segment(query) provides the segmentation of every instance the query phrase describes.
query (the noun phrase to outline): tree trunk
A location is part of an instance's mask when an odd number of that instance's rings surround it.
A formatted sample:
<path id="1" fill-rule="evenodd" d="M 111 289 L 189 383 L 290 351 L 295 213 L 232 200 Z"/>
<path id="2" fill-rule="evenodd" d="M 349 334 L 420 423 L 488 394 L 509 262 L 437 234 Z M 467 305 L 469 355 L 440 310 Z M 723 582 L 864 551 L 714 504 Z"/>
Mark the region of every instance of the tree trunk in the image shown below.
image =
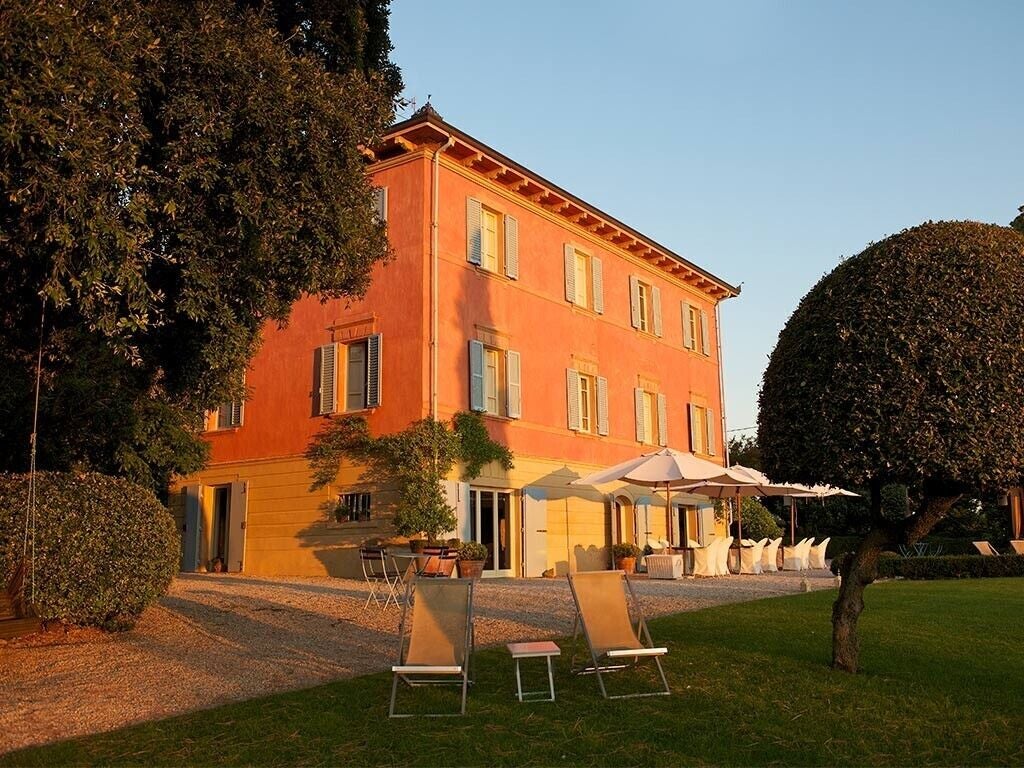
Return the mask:
<path id="1" fill-rule="evenodd" d="M 883 549 L 900 543 L 912 544 L 924 537 L 958 499 L 960 495 L 925 496 L 916 513 L 897 523 L 886 522 L 881 513 L 880 485 L 874 484 L 871 489 L 871 505 L 875 526 L 861 542 L 851 558 L 844 565 L 839 593 L 833 605 L 833 668 L 851 673 L 857 673 L 859 660 L 859 640 L 857 632 L 858 619 L 864 608 L 864 589 L 877 578 L 878 561 Z"/>

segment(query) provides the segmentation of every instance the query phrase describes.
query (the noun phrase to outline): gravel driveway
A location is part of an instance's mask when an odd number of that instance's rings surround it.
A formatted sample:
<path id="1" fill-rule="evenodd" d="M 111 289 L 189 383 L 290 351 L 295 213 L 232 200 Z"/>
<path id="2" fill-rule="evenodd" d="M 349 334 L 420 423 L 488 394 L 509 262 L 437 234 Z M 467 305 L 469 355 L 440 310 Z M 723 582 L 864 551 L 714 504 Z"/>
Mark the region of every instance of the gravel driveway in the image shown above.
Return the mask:
<path id="1" fill-rule="evenodd" d="M 102 731 L 198 709 L 387 669 L 394 657 L 400 610 L 362 609 L 368 592 L 363 582 L 343 579 L 181 574 L 158 605 L 147 610 L 133 631 L 116 634 L 80 629 L 53 632 L 0 645 L 0 753 L 21 747 Z M 572 604 L 566 580 L 482 580 L 475 599 L 477 644 L 485 645 L 571 634 Z M 801 591 L 800 574 L 781 573 L 769 576 L 733 576 L 707 580 L 651 581 L 641 578 L 634 583 L 648 617 Z M 824 571 L 808 578 L 812 590 L 832 586 L 832 575 Z"/>

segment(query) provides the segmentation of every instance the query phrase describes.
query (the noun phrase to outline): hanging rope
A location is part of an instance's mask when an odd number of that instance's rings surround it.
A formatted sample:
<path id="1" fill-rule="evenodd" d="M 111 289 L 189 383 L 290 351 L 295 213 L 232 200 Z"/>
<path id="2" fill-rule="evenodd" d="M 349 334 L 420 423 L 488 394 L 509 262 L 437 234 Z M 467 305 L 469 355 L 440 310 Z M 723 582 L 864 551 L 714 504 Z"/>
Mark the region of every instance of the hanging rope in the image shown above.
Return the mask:
<path id="1" fill-rule="evenodd" d="M 37 438 L 41 380 L 41 369 L 45 322 L 45 296 L 42 304 L 36 372 L 33 423 L 30 441 L 29 483 L 23 544 L 23 560 L 29 556 L 30 603 L 35 604 L 36 516 L 36 482 Z"/>

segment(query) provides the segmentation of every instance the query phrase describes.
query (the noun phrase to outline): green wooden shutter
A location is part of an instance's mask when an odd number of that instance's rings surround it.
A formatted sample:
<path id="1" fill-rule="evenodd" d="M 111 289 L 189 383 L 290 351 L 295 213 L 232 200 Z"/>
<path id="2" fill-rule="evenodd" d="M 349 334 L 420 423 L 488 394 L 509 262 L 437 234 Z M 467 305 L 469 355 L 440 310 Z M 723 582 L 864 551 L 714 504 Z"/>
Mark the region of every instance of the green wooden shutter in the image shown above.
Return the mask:
<path id="1" fill-rule="evenodd" d="M 651 287 L 652 300 L 653 330 L 655 336 L 660 337 L 663 335 L 663 331 L 660 288 L 656 286 Z"/>
<path id="2" fill-rule="evenodd" d="M 690 322 L 691 304 L 686 301 L 681 301 L 683 339 L 683 346 L 688 349 L 694 349 L 694 340 Z"/>
<path id="3" fill-rule="evenodd" d="M 659 445 L 664 446 L 668 446 L 668 428 L 667 405 L 667 399 L 666 395 L 662 393 L 658 393 L 657 397 L 658 417 Z"/>
<path id="4" fill-rule="evenodd" d="M 710 344 L 708 318 L 706 311 L 702 310 L 700 312 L 700 317 L 702 340 L 702 354 L 709 356 L 710 354 Z"/>
<path id="5" fill-rule="evenodd" d="M 575 249 L 571 244 L 565 243 L 563 249 L 563 254 L 565 277 L 565 299 L 571 303 L 575 303 L 576 290 L 575 285 Z"/>
<path id="6" fill-rule="evenodd" d="M 609 417 L 608 394 L 608 382 L 606 377 L 596 377 L 597 399 L 597 430 L 599 435 L 605 436 L 609 434 Z"/>
<path id="7" fill-rule="evenodd" d="M 639 278 L 632 274 L 629 278 L 631 310 L 631 323 L 633 328 L 639 329 L 641 325 L 639 291 Z"/>
<path id="8" fill-rule="evenodd" d="M 601 259 L 596 257 L 591 257 L 592 282 L 593 300 L 593 310 L 599 314 L 603 314 L 604 310 L 603 287 L 603 264 Z"/>
<path id="9" fill-rule="evenodd" d="M 646 442 L 646 436 L 644 426 L 644 390 L 638 387 L 634 389 L 635 411 L 635 418 L 636 438 L 638 442 L 642 443 Z"/>
<path id="10" fill-rule="evenodd" d="M 507 415 L 511 418 L 521 418 L 522 412 L 521 377 L 521 367 L 520 352 L 509 350 L 506 353 L 507 399 Z"/>
<path id="11" fill-rule="evenodd" d="M 486 410 L 484 391 L 484 345 L 479 340 L 469 340 L 470 382 L 470 409 L 481 412 Z"/>
<path id="12" fill-rule="evenodd" d="M 366 381 L 366 408 L 378 407 L 381 403 L 381 334 L 375 334 L 368 337 L 367 342 Z"/>
<path id="13" fill-rule="evenodd" d="M 337 360 L 337 343 L 332 343 L 319 347 L 319 406 L 318 411 L 320 415 L 330 414 L 336 412 L 336 394 L 337 378 L 336 374 Z"/>
<path id="14" fill-rule="evenodd" d="M 577 370 L 569 368 L 566 372 L 567 376 L 567 401 L 568 429 L 579 432 L 581 424 L 581 417 L 579 405 L 580 388 L 579 387 L 579 375 Z"/>
<path id="15" fill-rule="evenodd" d="M 482 265 L 482 207 L 480 201 L 473 198 L 467 198 L 467 260 L 476 265 Z"/>
<path id="16" fill-rule="evenodd" d="M 512 279 L 518 279 L 519 275 L 518 230 L 518 222 L 514 217 L 507 215 L 504 218 L 505 269 L 506 276 Z"/>
<path id="17" fill-rule="evenodd" d="M 706 427 L 706 453 L 710 455 L 715 455 L 715 434 L 716 430 L 713 411 L 710 409 L 705 409 Z"/>

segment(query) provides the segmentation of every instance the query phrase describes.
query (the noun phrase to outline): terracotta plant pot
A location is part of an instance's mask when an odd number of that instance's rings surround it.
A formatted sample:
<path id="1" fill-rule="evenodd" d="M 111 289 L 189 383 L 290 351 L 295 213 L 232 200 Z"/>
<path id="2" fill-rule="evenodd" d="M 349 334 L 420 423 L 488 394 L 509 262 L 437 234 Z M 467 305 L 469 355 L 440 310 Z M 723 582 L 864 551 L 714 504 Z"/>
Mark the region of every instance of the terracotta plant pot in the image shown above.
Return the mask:
<path id="1" fill-rule="evenodd" d="M 628 574 L 632 574 L 635 573 L 636 561 L 636 557 L 625 557 L 621 558 L 616 558 L 615 563 L 616 569 L 621 570 Z"/>
<path id="2" fill-rule="evenodd" d="M 461 559 L 457 561 L 458 570 L 460 578 L 470 578 L 477 579 L 481 578 L 484 564 L 484 561 L 465 561 Z"/>
<path id="3" fill-rule="evenodd" d="M 409 548 L 411 552 L 417 553 L 421 553 L 427 545 L 427 539 L 410 539 L 409 542 Z"/>

